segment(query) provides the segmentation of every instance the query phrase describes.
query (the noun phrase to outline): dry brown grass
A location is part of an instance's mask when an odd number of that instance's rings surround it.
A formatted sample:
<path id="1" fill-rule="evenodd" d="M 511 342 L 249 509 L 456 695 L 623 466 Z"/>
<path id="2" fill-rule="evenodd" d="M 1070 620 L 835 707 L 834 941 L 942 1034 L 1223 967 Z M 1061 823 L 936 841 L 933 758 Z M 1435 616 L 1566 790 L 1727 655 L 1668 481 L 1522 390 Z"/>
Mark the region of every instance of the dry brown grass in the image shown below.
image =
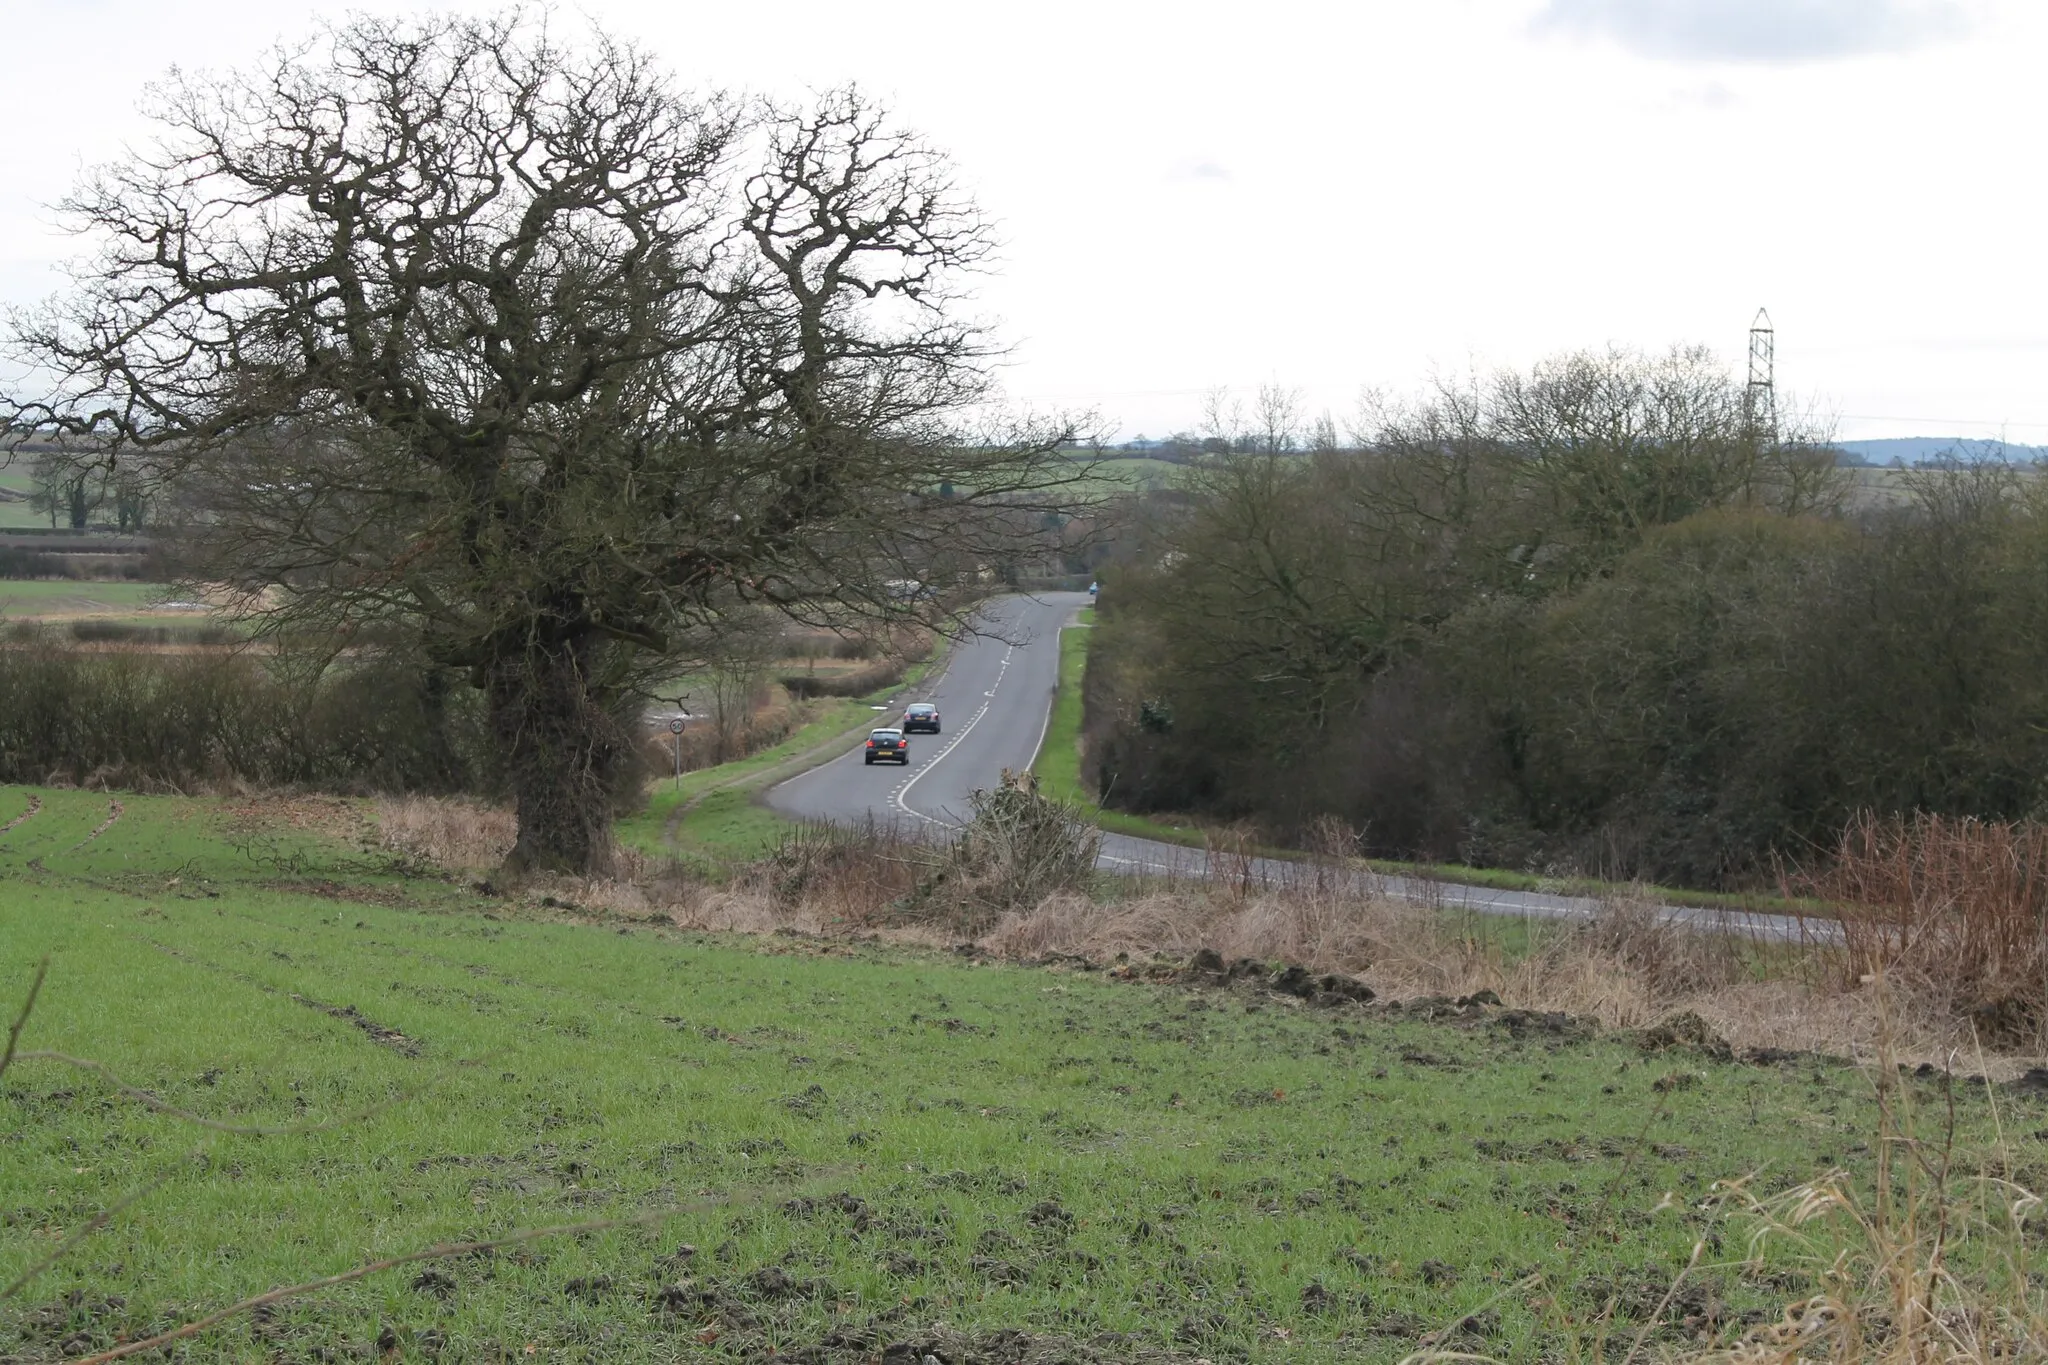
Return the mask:
<path id="1" fill-rule="evenodd" d="M 2048 1361 L 2048 1281 L 2040 1267 L 2041 1196 L 2012 1173 L 2040 1169 L 1998 1124 L 1988 1145 L 1966 1151 L 1956 1138 L 1955 1089 L 1979 1084 L 1995 1117 L 2001 1098 L 1987 1080 L 1957 1080 L 1951 1072 L 1931 1096 L 1902 1080 L 1904 1058 L 1896 1049 L 1897 1002 L 1881 980 L 1866 994 L 1878 1014 L 1876 1045 L 1867 1071 L 1877 1104 L 1872 1163 L 1858 1175 L 1839 1167 L 1768 1193 L 1754 1176 L 1717 1181 L 1706 1204 L 1747 1253 L 1734 1267 L 1751 1276 L 1792 1274 L 1801 1291 L 1778 1316 L 1707 1344 L 1678 1348 L 1646 1345 L 1655 1321 L 1721 1240 L 1703 1235 L 1650 1319 L 1636 1333 L 1617 1332 L 1607 1314 L 1586 1323 L 1557 1312 L 1565 1295 L 1548 1295 L 1567 1360 L 1583 1365 L 1660 1361 L 1676 1365 L 2002 1365 Z M 1489 1359 L 1427 1349 L 1409 1357 L 1404 1365 Z"/>
<path id="2" fill-rule="evenodd" d="M 1971 1019 L 1910 973 L 1887 979 L 1887 999 L 1822 955 L 1674 925 L 1646 903 L 1615 899 L 1584 924 L 1537 926 L 1534 951 L 1504 953 L 1496 921 L 1457 918 L 1436 907 L 1388 897 L 1332 859 L 1303 862 L 1286 885 L 1265 885 L 1250 876 L 1219 876 L 1099 898 L 1062 876 L 1050 893 L 1037 885 L 1015 897 L 1001 858 L 963 879 L 953 865 L 957 853 L 871 826 L 794 831 L 775 852 L 710 885 L 669 864 L 624 850 L 616 878 L 531 880 L 519 889 L 526 900 L 567 915 L 663 923 L 694 930 L 749 933 L 859 934 L 948 946 L 968 938 L 990 954 L 1025 960 L 1051 955 L 1184 961 L 1200 950 L 1354 976 L 1388 1000 L 1495 992 L 1507 1006 L 1590 1018 L 1609 1028 L 1642 1028 L 1678 1012 L 1694 1012 L 1735 1049 L 1775 1048 L 1869 1058 L 1884 1044 L 1905 1060 L 1939 1062 L 1977 1045 Z M 491 871 L 512 843 L 511 814 L 461 801 L 408 798 L 380 803 L 378 829 L 386 846 L 427 863 L 472 875 Z M 2037 1047 L 1995 1039 L 1994 1073 L 2012 1073 L 2037 1058 Z"/>
<path id="3" fill-rule="evenodd" d="M 1827 958 L 1843 987 L 1852 987 L 1881 976 L 1916 1005 L 1913 1013 L 1945 1015 L 2002 1047 L 2039 1050 L 2048 1040 L 2048 826 L 2029 822 L 2000 822 L 1922 814 L 1909 817 L 1864 815 L 1850 824 L 1819 869 L 1785 879 L 1791 890 L 1843 908 L 1841 946 Z"/>
<path id="4" fill-rule="evenodd" d="M 385 849 L 430 866 L 458 873 L 484 872 L 499 866 L 512 849 L 517 825 L 512 811 L 463 799 L 408 796 L 382 799 L 375 805 L 377 838 Z"/>

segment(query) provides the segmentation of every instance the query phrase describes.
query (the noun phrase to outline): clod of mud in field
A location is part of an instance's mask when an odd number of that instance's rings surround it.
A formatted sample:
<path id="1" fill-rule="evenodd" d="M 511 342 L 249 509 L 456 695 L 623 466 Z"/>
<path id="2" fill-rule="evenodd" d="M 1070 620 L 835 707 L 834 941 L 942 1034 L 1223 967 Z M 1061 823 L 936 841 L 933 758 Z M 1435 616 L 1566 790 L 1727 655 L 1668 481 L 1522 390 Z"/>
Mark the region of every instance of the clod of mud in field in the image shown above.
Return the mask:
<path id="1" fill-rule="evenodd" d="M 62 1356 L 79 1356 L 112 1344 L 125 1315 L 126 1301 L 120 1296 L 96 1296 L 81 1288 L 73 1288 L 58 1298 L 28 1310 L 16 1321 L 22 1342 L 32 1347 L 51 1346 Z"/>
<path id="2" fill-rule="evenodd" d="M 322 878 L 310 879 L 276 879 L 260 883 L 263 889 L 291 895 L 299 895 L 339 902 L 389 907 L 405 904 L 408 899 L 403 891 L 389 886 L 342 883 Z"/>
<path id="3" fill-rule="evenodd" d="M 399 1031 L 377 1023 L 361 1013 L 355 1006 L 336 1006 L 317 1001 L 296 993 L 290 993 L 289 999 L 337 1019 L 350 1023 L 368 1035 L 379 1044 L 390 1047 L 409 1058 L 419 1055 L 421 1045 L 418 1040 L 411 1038 Z"/>
<path id="4" fill-rule="evenodd" d="M 1114 1332 L 1087 1340 L 1006 1328 L 975 1335 L 940 1326 L 908 1333 L 899 1328 L 877 1324 L 839 1327 L 814 1344 L 781 1347 L 775 1358 L 798 1365 L 982 1365 L 1195 1365 L 1196 1356 L 1139 1345 Z"/>
<path id="5" fill-rule="evenodd" d="M 1698 1013 L 1688 1010 L 1675 1013 L 1639 1033 L 1638 1045 L 1645 1053 L 1665 1051 L 1681 1047 L 1695 1049 L 1717 1060 L 1729 1060 L 1734 1056 L 1730 1044 L 1711 1028 Z"/>

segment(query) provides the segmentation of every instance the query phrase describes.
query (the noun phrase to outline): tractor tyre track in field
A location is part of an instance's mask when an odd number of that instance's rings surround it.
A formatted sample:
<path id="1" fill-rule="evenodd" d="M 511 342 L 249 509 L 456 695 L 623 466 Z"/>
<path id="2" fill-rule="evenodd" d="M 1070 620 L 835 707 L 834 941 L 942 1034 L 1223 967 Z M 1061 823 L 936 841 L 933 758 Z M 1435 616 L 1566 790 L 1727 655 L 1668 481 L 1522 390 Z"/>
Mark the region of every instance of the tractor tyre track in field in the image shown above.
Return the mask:
<path id="1" fill-rule="evenodd" d="M 4 835 L 38 815 L 43 810 L 40 795 L 30 794 L 28 798 L 28 805 L 24 811 L 0 827 L 0 835 Z"/>
<path id="2" fill-rule="evenodd" d="M 97 840 L 122 818 L 124 807 L 119 801 L 109 801 L 109 815 L 86 836 L 66 852 L 75 852 L 86 847 Z"/>

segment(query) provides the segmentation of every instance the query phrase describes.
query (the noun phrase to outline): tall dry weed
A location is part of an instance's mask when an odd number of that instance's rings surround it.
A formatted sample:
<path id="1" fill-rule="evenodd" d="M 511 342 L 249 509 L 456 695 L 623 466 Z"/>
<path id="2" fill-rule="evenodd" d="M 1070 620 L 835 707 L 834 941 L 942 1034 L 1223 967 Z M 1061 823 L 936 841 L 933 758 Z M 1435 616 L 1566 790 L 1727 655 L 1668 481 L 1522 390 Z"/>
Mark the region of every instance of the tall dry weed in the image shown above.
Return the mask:
<path id="1" fill-rule="evenodd" d="M 786 834 L 775 849 L 743 871 L 735 880 L 735 893 L 752 896 L 778 912 L 800 916 L 805 923 L 865 928 L 886 922 L 935 870 L 934 851 L 899 827 L 870 820 L 854 826 L 808 825 Z"/>
<path id="2" fill-rule="evenodd" d="M 385 848 L 415 862 L 455 872 L 482 872 L 499 866 L 510 852 L 516 837 L 516 819 L 510 810 L 461 799 L 408 796 L 380 800 L 376 804 L 377 837 Z"/>
<path id="3" fill-rule="evenodd" d="M 1832 853 L 1817 870 L 1785 877 L 1788 889 L 1840 908 L 1840 946 L 1826 956 L 1845 989 L 1882 976 L 1899 997 L 1912 999 L 1920 1011 L 1949 1014 L 2000 1047 L 2040 1045 L 2048 1031 L 2048 825 L 1925 814 L 1884 817 L 1866 813 L 1846 828 Z"/>
<path id="4" fill-rule="evenodd" d="M 1319 972 L 1366 973 L 1376 969 L 1404 971 L 1429 959 L 1427 952 L 1407 962 L 1414 947 L 1428 937 L 1408 907 L 1388 901 L 1346 903 L 1269 894 L 1242 900 L 1231 887 L 1213 893 L 1163 893 L 1102 901 L 1071 893 L 1050 897 L 1035 906 L 1003 916 L 982 941 L 984 947 L 1003 955 L 1027 958 L 1053 954 L 1105 959 L 1117 955 L 1187 957 L 1207 948 L 1230 960 L 1241 958 L 1297 963 Z"/>
<path id="5" fill-rule="evenodd" d="M 1794 1267 L 1805 1272 L 1812 1293 L 1789 1304 L 1782 1317 L 1723 1347 L 1685 1358 L 1703 1365 L 1778 1365 L 1822 1361 L 1837 1365 L 1967 1365 L 2048 1360 L 2048 1291 L 2038 1263 L 2040 1195 L 2015 1179 L 2010 1139 L 2002 1133 L 1987 1152 L 1961 1152 L 1955 1143 L 1957 1085 L 1987 1084 L 1946 1075 L 1930 1104 L 1905 1080 L 1891 1025 L 1893 999 L 1881 978 L 1870 992 L 1884 1017 L 1870 1075 L 1878 1105 L 1872 1169 L 1863 1178 L 1837 1168 L 1772 1195 L 1757 1195 L 1748 1178 L 1717 1185 L 1723 1205 L 1746 1233 L 1748 1270 Z"/>

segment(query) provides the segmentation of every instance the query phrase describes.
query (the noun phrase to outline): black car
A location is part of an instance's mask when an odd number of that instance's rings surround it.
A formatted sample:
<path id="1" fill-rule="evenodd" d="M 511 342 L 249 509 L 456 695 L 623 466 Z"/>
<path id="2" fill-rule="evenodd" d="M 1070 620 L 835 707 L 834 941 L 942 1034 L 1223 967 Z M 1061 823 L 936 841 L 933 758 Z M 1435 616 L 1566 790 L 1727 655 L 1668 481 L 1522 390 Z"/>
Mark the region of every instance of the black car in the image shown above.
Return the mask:
<path id="1" fill-rule="evenodd" d="M 905 734 L 920 731 L 936 734 L 941 731 L 940 714 L 937 707 L 930 703 L 913 703 L 906 707 L 901 728 Z"/>
<path id="2" fill-rule="evenodd" d="M 864 755 L 864 763 L 869 765 L 884 760 L 900 762 L 907 766 L 909 757 L 908 743 L 902 731 L 893 729 L 878 729 L 871 732 Z"/>

